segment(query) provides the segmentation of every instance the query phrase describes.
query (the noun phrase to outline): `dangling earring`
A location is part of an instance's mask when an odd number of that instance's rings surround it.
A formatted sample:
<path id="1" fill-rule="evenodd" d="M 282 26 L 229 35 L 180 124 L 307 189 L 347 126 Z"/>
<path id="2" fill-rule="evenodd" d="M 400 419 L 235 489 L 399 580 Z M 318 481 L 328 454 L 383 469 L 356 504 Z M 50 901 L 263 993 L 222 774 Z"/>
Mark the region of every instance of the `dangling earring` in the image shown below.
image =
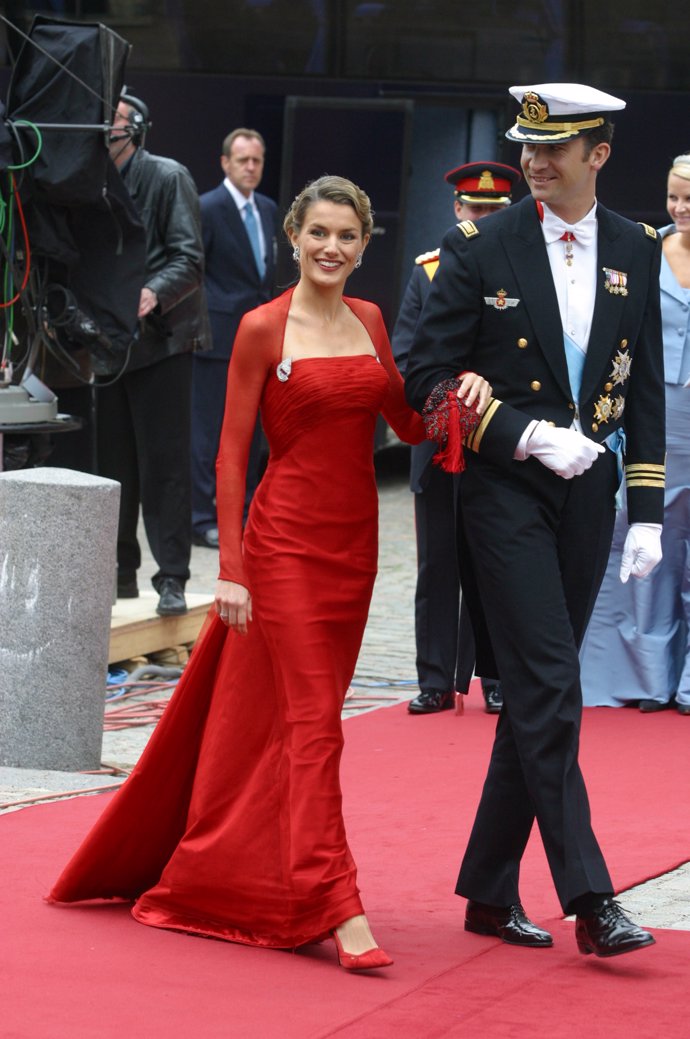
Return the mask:
<path id="1" fill-rule="evenodd" d="M 359 252 L 356 258 L 356 260 L 354 266 L 356 268 L 360 268 L 362 264 L 362 260 L 363 254 L 362 252 Z"/>
<path id="2" fill-rule="evenodd" d="M 292 256 L 294 261 L 298 263 L 300 259 L 300 249 L 298 245 L 294 245 Z"/>

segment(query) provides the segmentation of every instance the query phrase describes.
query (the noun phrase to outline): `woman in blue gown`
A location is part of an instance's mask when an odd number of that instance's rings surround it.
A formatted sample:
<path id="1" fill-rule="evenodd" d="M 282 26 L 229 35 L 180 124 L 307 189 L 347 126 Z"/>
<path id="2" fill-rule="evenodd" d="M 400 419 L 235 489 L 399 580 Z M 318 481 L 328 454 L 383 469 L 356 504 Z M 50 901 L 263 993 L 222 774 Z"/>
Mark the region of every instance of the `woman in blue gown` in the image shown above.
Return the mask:
<path id="1" fill-rule="evenodd" d="M 660 230 L 663 248 L 660 281 L 665 366 L 667 447 L 665 509 L 662 538 L 663 560 L 647 578 L 622 584 L 618 575 L 628 522 L 625 507 L 618 515 L 608 567 L 581 650 L 583 702 L 587 706 L 623 706 L 638 701 L 641 712 L 650 713 L 674 706 L 681 715 L 690 715 L 690 153 L 676 157 L 668 175 L 667 210 L 673 222 Z"/>

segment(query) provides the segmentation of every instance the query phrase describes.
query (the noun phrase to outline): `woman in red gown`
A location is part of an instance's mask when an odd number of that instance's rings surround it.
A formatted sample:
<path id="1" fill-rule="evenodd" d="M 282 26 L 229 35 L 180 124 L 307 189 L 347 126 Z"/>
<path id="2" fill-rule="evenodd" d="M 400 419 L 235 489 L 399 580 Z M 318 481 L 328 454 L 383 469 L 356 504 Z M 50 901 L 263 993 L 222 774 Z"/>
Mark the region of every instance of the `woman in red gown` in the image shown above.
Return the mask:
<path id="1" fill-rule="evenodd" d="M 380 411 L 402 439 L 417 443 L 425 436 L 422 421 L 406 404 L 380 312 L 373 303 L 343 297 L 344 283 L 369 243 L 373 220 L 368 197 L 349 180 L 326 176 L 306 187 L 293 203 L 284 224 L 301 274 L 295 288 L 244 316 L 234 344 L 218 463 L 220 570 L 214 614 L 197 644 L 174 696 L 135 770 L 63 872 L 49 898 L 56 903 L 113 896 L 134 899 L 133 916 L 142 923 L 260 946 L 292 948 L 333 935 L 342 967 L 357 970 L 386 966 L 393 961 L 375 942 L 362 907 L 342 815 L 339 766 L 343 742 L 341 709 L 361 645 L 377 567 L 378 500 L 373 463 L 373 430 Z M 245 468 L 258 407 L 270 446 L 270 459 L 242 533 Z M 491 388 L 470 372 L 459 383 L 459 413 L 468 431 L 478 422 Z"/>

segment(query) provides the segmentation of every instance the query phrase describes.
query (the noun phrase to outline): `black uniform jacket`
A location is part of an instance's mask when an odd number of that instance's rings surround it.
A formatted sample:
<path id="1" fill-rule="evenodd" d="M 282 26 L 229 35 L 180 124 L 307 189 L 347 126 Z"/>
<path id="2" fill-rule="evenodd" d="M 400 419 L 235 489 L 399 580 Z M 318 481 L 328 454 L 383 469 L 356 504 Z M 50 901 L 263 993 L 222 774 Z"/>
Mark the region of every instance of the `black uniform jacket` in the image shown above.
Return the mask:
<path id="1" fill-rule="evenodd" d="M 443 239 L 439 266 L 417 327 L 407 366 L 406 391 L 411 405 L 421 411 L 430 392 L 441 381 L 468 369 L 478 372 L 491 382 L 494 396 L 476 430 L 466 439 L 466 449 L 501 468 L 529 464 L 513 461 L 515 449 L 530 420 L 539 418 L 564 428 L 572 425 L 576 407 L 569 382 L 558 302 L 535 201 L 531 197 L 481 221 L 480 227 L 467 220 L 451 229 Z M 599 443 L 620 427 L 626 435 L 625 464 L 628 508 L 631 522 L 662 522 L 665 443 L 663 364 L 659 293 L 660 241 L 652 228 L 632 222 L 598 205 L 597 276 L 595 306 L 580 394 L 579 411 L 583 433 Z"/>

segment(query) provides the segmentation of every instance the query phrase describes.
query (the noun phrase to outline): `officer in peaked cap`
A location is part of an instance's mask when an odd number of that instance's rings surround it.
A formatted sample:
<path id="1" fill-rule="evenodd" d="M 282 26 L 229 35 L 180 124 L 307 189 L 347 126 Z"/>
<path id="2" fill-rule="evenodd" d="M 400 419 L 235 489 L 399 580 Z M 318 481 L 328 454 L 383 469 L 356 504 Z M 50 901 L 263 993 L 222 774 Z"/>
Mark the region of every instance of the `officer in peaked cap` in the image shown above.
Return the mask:
<path id="1" fill-rule="evenodd" d="M 624 101 L 584 85 L 551 83 L 510 88 L 521 109 L 507 137 L 522 144 L 521 167 L 531 195 L 483 222 L 462 221 L 443 238 L 439 267 L 414 336 L 405 378 L 408 399 L 420 412 L 436 387 L 466 370 L 476 370 L 492 384 L 494 396 L 475 431 L 467 439 L 458 508 L 458 555 L 463 591 L 474 627 L 478 673 L 500 677 L 504 700 L 487 777 L 455 891 L 467 899 L 465 929 L 523 946 L 551 946 L 552 937 L 528 919 L 520 902 L 518 866 L 536 818 L 563 912 L 576 915 L 575 935 L 579 951 L 608 957 L 653 944 L 653 936 L 635 925 L 612 898 L 613 884 L 591 825 L 587 791 L 577 762 L 582 706 L 578 652 L 609 555 L 619 479 L 617 450 L 625 436 L 624 472 L 630 524 L 620 578 L 643 577 L 659 562 L 664 492 L 664 387 L 659 295 L 660 246 L 655 230 L 622 218 L 596 202 L 596 180 L 611 151 L 612 113 L 624 109 Z"/>
<path id="2" fill-rule="evenodd" d="M 416 662 L 420 693 L 407 705 L 410 714 L 430 714 L 454 707 L 456 691 L 467 693 L 474 667 L 474 641 L 467 611 L 463 609 L 459 624 L 460 599 L 458 570 L 456 565 L 455 506 L 457 479 L 431 463 L 438 446 L 431 441 L 411 447 L 410 488 L 414 492 L 418 572 L 415 601 Z M 520 171 L 503 163 L 482 161 L 464 164 L 445 173 L 445 179 L 454 189 L 454 213 L 457 220 L 477 221 L 510 205 L 513 188 L 521 178 Z M 400 371 L 404 373 L 415 328 L 438 265 L 439 249 L 418 256 L 405 291 L 392 337 L 393 352 Z M 499 713 L 502 704 L 500 686 L 496 680 L 481 680 L 487 713 Z"/>

